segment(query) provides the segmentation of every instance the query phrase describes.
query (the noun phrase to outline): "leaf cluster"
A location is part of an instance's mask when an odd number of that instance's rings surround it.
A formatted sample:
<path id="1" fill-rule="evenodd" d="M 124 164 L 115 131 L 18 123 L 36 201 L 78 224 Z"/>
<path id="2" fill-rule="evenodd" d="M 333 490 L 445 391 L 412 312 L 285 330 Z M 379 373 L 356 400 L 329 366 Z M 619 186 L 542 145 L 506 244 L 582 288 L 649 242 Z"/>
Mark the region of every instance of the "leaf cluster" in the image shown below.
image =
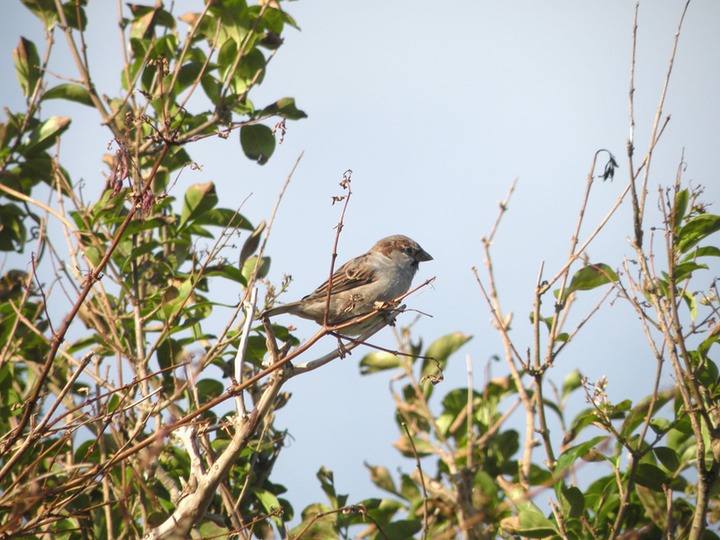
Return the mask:
<path id="1" fill-rule="evenodd" d="M 162 6 L 127 5 L 117 19 L 126 49 L 117 65 L 121 91 L 117 96 L 104 96 L 96 86 L 84 52 L 91 15 L 85 1 L 23 0 L 47 32 L 44 49 L 23 36 L 13 53 L 15 70 L 26 105 L 22 111 L 8 111 L 0 129 L 0 250 L 21 254 L 33 245 L 30 263 L 2 272 L 0 314 L 0 537 L 112 538 L 137 537 L 147 533 L 163 537 L 162 526 L 195 491 L 199 479 L 218 484 L 208 495 L 195 495 L 195 512 L 181 526 L 210 535 L 233 530 L 261 532 L 292 518 L 292 506 L 280 497 L 285 489 L 269 479 L 286 434 L 274 427 L 271 415 L 240 439 L 235 415 L 216 406 L 232 397 L 215 373 L 249 378 L 259 373 L 266 346 L 258 334 L 247 345 L 239 372 L 228 368 L 239 353 L 243 299 L 269 268 L 270 258 L 263 255 L 261 241 L 266 223 L 253 224 L 235 208 L 222 207 L 213 182 L 198 182 L 178 194 L 177 177 L 199 169 L 190 156 L 191 143 L 207 137 L 226 139 L 235 131 L 245 156 L 262 165 L 275 151 L 278 126 L 306 116 L 289 97 L 256 107 L 250 94 L 262 79 L 288 28 L 297 28 L 291 16 L 275 3 L 251 6 L 240 0 L 198 3 L 202 11 L 177 16 Z M 107 128 L 106 184 L 96 200 L 86 201 L 59 145 L 72 124 L 70 118 L 43 115 L 44 103 L 80 103 Z M 65 38 L 78 72 L 55 82 L 51 60 L 56 38 Z M 264 381 L 248 389 L 243 398 L 255 406 L 269 385 Z M 225 455 L 235 456 L 215 478 L 206 473 Z M 219 310 L 230 314 L 226 327 L 219 329 L 212 316 Z M 275 392 L 273 408 L 281 408 L 290 396 Z M 194 436 L 185 438 L 179 426 L 189 426 Z M 238 292 L 217 298 L 217 288 Z M 49 203 L 39 201 L 44 189 L 51 194 Z"/>

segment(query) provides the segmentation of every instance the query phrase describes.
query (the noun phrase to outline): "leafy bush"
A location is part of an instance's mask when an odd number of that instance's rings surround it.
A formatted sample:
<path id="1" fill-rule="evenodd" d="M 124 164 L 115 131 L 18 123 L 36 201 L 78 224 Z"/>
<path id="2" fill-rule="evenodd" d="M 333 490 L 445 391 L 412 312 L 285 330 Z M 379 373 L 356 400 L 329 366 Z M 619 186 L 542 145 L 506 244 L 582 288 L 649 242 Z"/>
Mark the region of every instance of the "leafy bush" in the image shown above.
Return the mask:
<path id="1" fill-rule="evenodd" d="M 257 107 L 250 99 L 294 20 L 273 0 L 252 7 L 240 0 L 199 3 L 200 11 L 177 16 L 161 6 L 128 5 L 117 20 L 126 38 L 118 71 L 122 92 L 105 97 L 96 90 L 86 57 L 88 16 L 83 1 L 22 0 L 49 34 L 44 49 L 23 37 L 13 52 L 16 72 L 26 103 L 22 111 L 7 111 L 0 132 L 0 251 L 23 254 L 29 265 L 4 271 L 0 286 L 0 534 L 5 538 L 166 538 L 288 535 L 293 538 L 348 537 L 351 530 L 372 538 L 718 538 L 707 525 L 718 522 L 718 475 L 720 471 L 719 382 L 713 347 L 720 337 L 717 285 L 697 291 L 697 278 L 720 254 L 713 242 L 720 217 L 709 212 L 700 188 L 689 189 L 681 174 L 657 195 L 663 218 L 660 230 L 646 224 L 650 165 L 664 126 L 653 125 L 649 149 L 638 162 L 632 132 L 627 154 L 628 183 L 610 212 L 584 239 L 580 234 L 594 185 L 617 177 L 617 159 L 601 149 L 593 159 L 567 259 L 557 270 L 543 269 L 532 297 L 533 342 L 524 343 L 512 333 L 513 314 L 503 312 L 492 248 L 497 229 L 510 206 L 512 187 L 488 236 L 483 239 L 485 271 L 474 271 L 501 340 L 509 375 L 478 381 L 468 363 L 468 387 L 444 389 L 443 370 L 470 337 L 458 332 L 445 336 L 426 346 L 406 328 L 396 329 L 397 350 L 374 350 L 361 360 L 362 375 L 391 371 L 399 439 L 393 445 L 415 468 L 395 475 L 381 464 L 368 464 L 371 480 L 388 496 L 357 501 L 337 492 L 333 472 L 323 468 L 316 474 L 328 501 L 307 506 L 298 516 L 272 473 L 287 434 L 274 425 L 274 412 L 288 403 L 284 382 L 319 368 L 365 342 L 383 323 L 356 339 L 342 337 L 335 352 L 313 359 L 314 344 L 339 329 L 325 328 L 301 344 L 288 328 L 257 320 L 259 285 L 267 286 L 269 303 L 285 285 L 262 282 L 271 262 L 264 249 L 273 222 L 252 224 L 235 209 L 222 207 L 214 183 L 194 184 L 178 197 L 176 183 L 181 171 L 195 166 L 189 153 L 197 141 L 237 136 L 247 159 L 266 164 L 287 129 L 286 121 L 306 117 L 290 97 Z M 634 309 L 657 365 L 653 393 L 638 400 L 610 401 L 604 380 L 590 381 L 577 370 L 556 389 L 547 376 L 560 355 L 568 355 L 583 326 L 612 300 Z M 86 201 L 59 148 L 73 118 L 42 115 L 42 105 L 52 100 L 80 105 L 98 116 L 109 136 L 105 187 L 95 201 Z M 633 209 L 630 238 L 635 260 L 593 262 L 587 250 L 612 215 L 628 200 Z M 48 67 L 56 39 L 65 39 L 78 70 L 56 82 Z M 220 304 L 210 293 L 227 284 L 241 294 Z M 219 308 L 233 312 L 219 331 L 208 319 Z M 580 412 L 568 411 L 568 399 L 583 393 L 589 406 Z M 68 315 L 57 323 L 51 308 L 67 302 Z M 350 201 L 350 177 L 342 179 L 344 205 Z M 670 371 L 676 384 L 661 388 L 661 376 Z M 219 370 L 229 377 L 227 385 L 208 375 Z M 585 309 L 574 324 L 569 314 Z M 229 249 L 237 241 L 239 256 Z"/>

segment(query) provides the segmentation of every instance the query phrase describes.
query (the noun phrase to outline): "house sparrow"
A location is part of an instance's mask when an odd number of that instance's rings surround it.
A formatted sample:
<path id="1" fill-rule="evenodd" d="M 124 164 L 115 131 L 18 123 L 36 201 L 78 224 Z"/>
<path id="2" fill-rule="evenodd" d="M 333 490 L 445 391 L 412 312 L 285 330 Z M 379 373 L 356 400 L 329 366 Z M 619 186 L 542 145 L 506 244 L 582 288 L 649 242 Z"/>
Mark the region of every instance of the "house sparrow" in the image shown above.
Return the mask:
<path id="1" fill-rule="evenodd" d="M 349 261 L 335 271 L 331 279 L 331 293 L 327 321 L 328 325 L 335 326 L 374 311 L 381 304 L 394 300 L 408 291 L 420 262 L 434 259 L 411 239 L 402 235 L 393 235 L 380 240 L 366 253 Z M 299 301 L 290 303 L 267 310 L 260 317 L 269 317 L 286 313 L 313 320 L 322 325 L 324 321 L 327 302 L 327 289 L 328 285 L 327 281 L 316 290 Z M 382 319 L 383 314 L 377 316 L 342 329 L 342 333 L 350 335 L 358 335 L 373 326 Z"/>

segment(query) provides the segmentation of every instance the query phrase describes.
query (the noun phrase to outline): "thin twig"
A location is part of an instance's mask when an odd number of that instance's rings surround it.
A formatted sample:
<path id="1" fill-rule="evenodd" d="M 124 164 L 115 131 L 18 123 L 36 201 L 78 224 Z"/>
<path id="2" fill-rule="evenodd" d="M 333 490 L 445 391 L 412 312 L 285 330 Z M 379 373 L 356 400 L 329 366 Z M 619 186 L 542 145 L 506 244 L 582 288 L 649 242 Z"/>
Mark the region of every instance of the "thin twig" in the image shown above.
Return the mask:
<path id="1" fill-rule="evenodd" d="M 471 357 L 468 353 L 466 356 L 466 368 L 468 383 L 466 413 L 466 419 L 467 423 L 466 428 L 467 433 L 466 437 L 468 442 L 467 445 L 468 446 L 466 454 L 467 469 L 472 470 L 473 464 L 473 456 L 475 445 L 475 438 L 473 428 L 473 422 L 474 418 L 473 409 L 474 394 L 473 375 L 473 370 Z"/>
<path id="2" fill-rule="evenodd" d="M 517 176 L 513 181 L 508 191 L 504 200 L 499 205 L 499 209 L 498 214 L 491 228 L 489 235 L 481 240 L 484 243 L 491 244 L 498 229 L 502 217 L 508 210 L 510 199 L 516 187 L 518 180 Z"/>
<path id="3" fill-rule="evenodd" d="M 323 327 L 328 327 L 328 319 L 330 307 L 331 296 L 333 285 L 333 277 L 337 255 L 337 249 L 340 237 L 344 224 L 344 217 L 352 194 L 351 183 L 352 170 L 348 169 L 343 175 L 340 185 L 348 193 L 343 197 L 333 197 L 333 203 L 344 198 L 344 202 L 338 222 L 332 251 L 331 260 L 326 297 L 326 305 L 323 320 Z"/>
<path id="4" fill-rule="evenodd" d="M 94 285 L 101 277 L 103 269 L 110 259 L 139 208 L 140 204 L 132 204 L 128 210 L 124 220 L 120 225 L 109 247 L 95 269 L 90 272 L 86 279 L 84 287 L 70 312 L 65 319 L 58 333 L 53 336 L 51 348 L 33 389 L 25 404 L 23 415 L 15 428 L 8 447 L 10 447 L 21 437 L 33 414 L 45 381 L 49 374 L 58 351 L 71 325 L 88 296 Z M 147 191 L 151 189 L 152 183 L 162 163 L 170 148 L 170 143 L 164 145 L 157 159 L 153 168 L 147 178 L 139 195 L 139 201 Z M 0 479 L 4 478 L 26 451 L 32 442 L 29 436 L 25 444 L 8 459 L 0 472 Z"/>
<path id="5" fill-rule="evenodd" d="M 423 497 L 423 530 L 422 539 L 426 538 L 429 531 L 428 524 L 428 495 L 425 483 L 424 475 L 418 453 L 408 426 L 407 422 L 403 420 L 402 424 L 412 448 L 412 450 L 415 460 L 417 469 L 419 474 Z"/>
<path id="6" fill-rule="evenodd" d="M 659 138 L 659 134 L 660 120 L 663 113 L 663 108 L 667 94 L 679 42 L 681 31 L 686 14 L 690 4 L 690 0 L 687 0 L 683 8 L 676 30 L 671 52 L 658 106 L 656 110 L 656 115 L 653 123 L 646 160 L 647 164 L 645 168 L 642 187 L 642 191 L 638 203 L 638 210 L 639 212 L 638 221 L 641 226 L 643 219 L 651 161 L 654 150 Z"/>
<path id="7" fill-rule="evenodd" d="M 234 362 L 235 380 L 239 382 L 243 381 L 243 364 L 251 327 L 255 317 L 257 298 L 257 287 L 253 286 L 251 295 L 249 301 L 245 303 L 245 322 L 242 329 L 240 340 Z M 243 398 L 243 393 L 239 391 L 235 397 L 237 414 L 242 415 L 247 414 Z"/>
<path id="8" fill-rule="evenodd" d="M 258 250 L 255 267 L 247 281 L 247 286 L 242 298 L 231 317 L 228 323 L 220 334 L 218 338 L 205 355 L 207 365 L 225 347 L 229 345 L 232 341 L 225 341 L 225 337 L 233 326 L 236 319 L 245 304 L 248 300 L 253 286 L 256 282 L 260 267 L 274 222 L 285 193 L 296 170 L 305 152 L 301 152 L 298 156 L 286 178 L 277 197 L 266 226 L 263 232 L 263 237 Z"/>

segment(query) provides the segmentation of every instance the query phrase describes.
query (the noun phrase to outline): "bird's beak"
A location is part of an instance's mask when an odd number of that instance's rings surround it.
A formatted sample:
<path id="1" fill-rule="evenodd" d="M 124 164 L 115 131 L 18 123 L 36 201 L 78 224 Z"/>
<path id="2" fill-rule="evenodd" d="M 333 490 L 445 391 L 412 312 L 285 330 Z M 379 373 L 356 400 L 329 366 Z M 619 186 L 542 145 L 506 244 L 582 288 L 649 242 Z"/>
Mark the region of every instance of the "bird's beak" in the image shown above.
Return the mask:
<path id="1" fill-rule="evenodd" d="M 419 253 L 416 255 L 416 259 L 418 262 L 422 262 L 429 261 L 433 260 L 433 257 L 428 253 L 421 248 Z"/>

